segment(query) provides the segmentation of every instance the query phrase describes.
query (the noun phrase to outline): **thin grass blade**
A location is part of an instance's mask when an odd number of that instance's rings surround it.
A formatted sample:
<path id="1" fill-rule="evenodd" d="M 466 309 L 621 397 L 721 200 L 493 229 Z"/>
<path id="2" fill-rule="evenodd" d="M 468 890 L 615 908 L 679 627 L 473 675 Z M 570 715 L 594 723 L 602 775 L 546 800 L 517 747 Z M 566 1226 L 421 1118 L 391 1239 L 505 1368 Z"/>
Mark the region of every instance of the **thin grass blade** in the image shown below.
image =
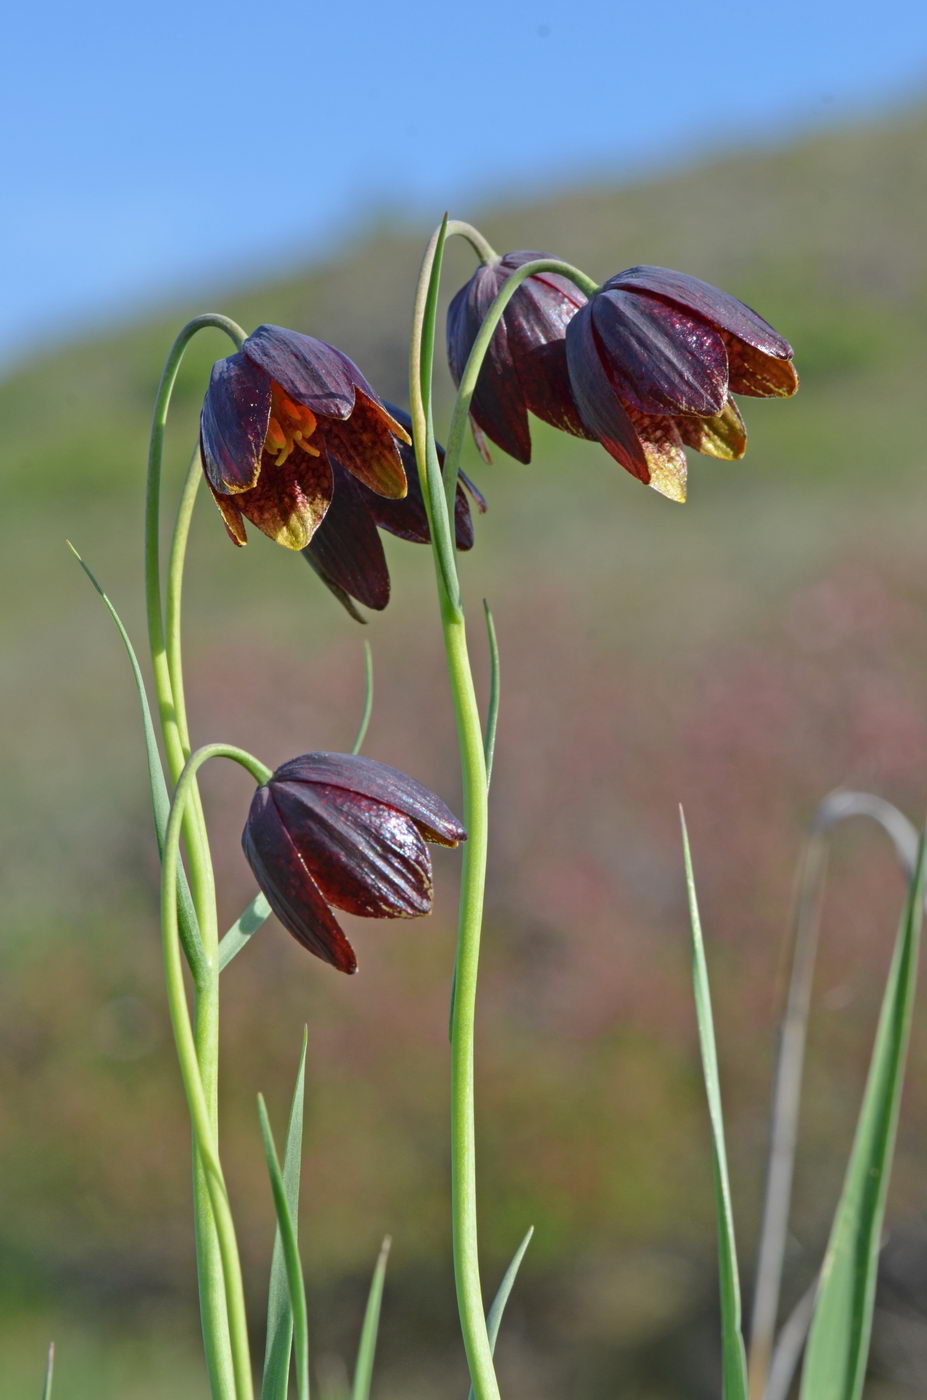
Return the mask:
<path id="1" fill-rule="evenodd" d="M 484 598 L 483 603 L 487 629 L 490 664 L 490 688 L 484 736 L 484 748 L 487 778 L 487 787 L 491 780 L 500 698 L 500 668 L 498 643 L 494 621 L 488 602 Z"/>
<path id="2" fill-rule="evenodd" d="M 263 893 L 258 893 L 232 926 L 227 931 L 219 942 L 218 951 L 219 972 L 223 971 L 246 945 L 254 934 L 265 923 L 271 912 L 270 907 Z"/>
<path id="3" fill-rule="evenodd" d="M 278 1209 L 278 1226 L 275 1238 L 269 1286 L 265 1361 L 261 1392 L 262 1400 L 286 1400 L 294 1329 L 294 1312 L 291 1301 L 290 1269 L 284 1235 Z M 302 1143 L 305 1070 L 308 1035 L 305 1031 L 290 1112 L 281 1182 L 293 1239 L 300 1290 L 302 1279 L 296 1242 Z M 297 1337 L 297 1365 L 300 1365 L 300 1347 L 307 1364 L 308 1348 L 307 1336 Z M 264 1137 L 265 1153 L 274 1148 L 268 1128 Z M 304 1333 L 307 1328 L 304 1294 L 302 1300 Z M 277 1197 L 273 1171 L 267 1158 L 277 1206 Z M 260 1099 L 262 1131 L 267 1117 Z M 308 1375 L 305 1383 L 308 1396 Z M 276 1166 L 275 1150 L 272 1157 Z"/>
<path id="4" fill-rule="evenodd" d="M 693 984 L 703 1072 L 711 1127 L 718 1242 L 722 1333 L 723 1394 L 726 1400 L 746 1400 L 748 1392 L 745 1349 L 742 1336 L 741 1301 L 725 1142 L 717 1057 L 708 975 L 688 837 L 684 815 L 680 811 L 692 939 Z"/>
<path id="5" fill-rule="evenodd" d="M 365 640 L 364 644 L 365 664 L 365 694 L 361 720 L 351 752 L 355 755 L 359 754 L 366 736 L 372 713 L 374 694 L 374 678 L 372 648 L 369 642 Z"/>
<path id="6" fill-rule="evenodd" d="M 53 1341 L 49 1346 L 42 1396 L 42 1400 L 51 1400 L 54 1369 L 55 1351 L 55 1346 Z"/>
<path id="7" fill-rule="evenodd" d="M 487 1328 L 491 1349 L 494 1353 L 505 1308 L 513 1287 L 521 1264 L 533 1236 L 535 1226 L 531 1226 L 522 1240 L 501 1281 L 487 1315 Z M 469 1392 L 469 1400 L 475 1400 L 472 1385 Z"/>
<path id="8" fill-rule="evenodd" d="M 170 802 L 149 701 L 139 661 L 125 626 L 111 601 L 94 574 L 71 543 L 67 541 L 68 547 L 105 605 L 115 625 L 126 650 L 138 694 L 141 710 L 154 823 L 159 854 L 163 852 L 164 841 L 170 809 Z M 182 942 L 193 967 L 196 962 L 202 963 L 202 951 L 196 917 L 186 877 L 181 868 L 178 877 L 178 915 Z"/>
<path id="9" fill-rule="evenodd" d="M 884 994 L 868 1077 L 842 1193 L 838 1204 L 821 1275 L 821 1283 L 802 1374 L 801 1400 L 856 1400 L 862 1394 L 871 1333 L 881 1233 L 896 1135 L 904 1071 L 913 1011 L 924 900 L 925 846 L 922 836 L 915 871 L 901 923 Z"/>
<path id="10" fill-rule="evenodd" d="M 392 1239 L 388 1235 L 384 1240 L 374 1269 L 359 1343 L 351 1400 L 369 1400 L 387 1263 Z"/>

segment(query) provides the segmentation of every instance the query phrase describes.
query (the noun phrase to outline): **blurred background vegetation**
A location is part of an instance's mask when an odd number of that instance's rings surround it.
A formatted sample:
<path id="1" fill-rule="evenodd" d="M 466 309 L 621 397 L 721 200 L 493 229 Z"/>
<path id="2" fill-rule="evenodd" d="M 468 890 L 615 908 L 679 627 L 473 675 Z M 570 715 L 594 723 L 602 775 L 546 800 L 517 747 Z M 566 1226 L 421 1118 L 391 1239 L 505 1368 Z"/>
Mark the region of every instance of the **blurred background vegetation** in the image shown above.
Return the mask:
<path id="1" fill-rule="evenodd" d="M 638 261 L 676 266 L 740 294 L 794 341 L 803 387 L 795 402 L 746 402 L 750 452 L 740 465 L 691 458 L 689 503 L 682 509 L 639 487 L 598 449 L 538 428 L 534 463 L 472 467 L 491 504 L 462 573 L 475 627 L 484 594 L 495 609 L 504 680 L 480 1018 L 480 1179 L 486 1284 L 491 1289 L 528 1224 L 537 1230 L 503 1329 L 499 1372 L 511 1395 L 594 1399 L 718 1395 L 711 1173 L 690 990 L 677 802 L 687 807 L 713 978 L 736 1212 L 748 1297 L 762 1177 L 767 1093 L 795 864 L 814 805 L 838 783 L 871 788 L 919 816 L 927 772 L 927 565 L 924 557 L 923 330 L 927 313 L 927 108 L 697 165 L 647 183 L 562 190 L 534 203 L 451 212 L 478 221 L 497 248 L 544 248 L 603 278 Z M 412 288 L 427 229 L 388 225 L 293 276 L 193 299 L 119 331 L 68 344 L 12 372 L 0 387 L 8 608 L 2 660 L 12 741 L 4 761 L 5 914 L 0 989 L 0 1397 L 37 1394 L 47 1340 L 58 1341 L 60 1400 L 156 1400 L 204 1393 L 196 1323 L 185 1118 L 161 990 L 156 871 L 137 709 L 125 658 L 101 606 L 63 545 L 72 538 L 141 641 L 141 517 L 147 417 L 163 358 L 177 326 L 201 309 L 294 326 L 340 345 L 385 395 L 403 404 Z M 383 1400 L 463 1394 L 447 1232 L 447 1007 L 457 863 L 439 852 L 437 913 L 427 922 L 354 924 L 360 976 L 340 980 L 269 923 L 227 975 L 223 1036 L 225 1152 L 259 1335 L 273 1224 L 254 1107 L 259 1088 L 282 1124 L 304 1022 L 310 1041 L 302 1229 L 317 1376 L 335 1387 L 355 1344 L 369 1271 L 384 1232 L 394 1235 L 376 1393 Z M 426 550 L 391 541 L 394 602 L 364 630 L 346 618 L 302 563 L 258 536 L 236 553 L 207 500 L 196 515 L 188 590 L 188 687 L 195 737 L 244 744 L 272 765 L 306 748 L 349 748 L 362 702 L 363 636 L 373 644 L 377 693 L 366 753 L 408 770 L 456 803 L 452 729 Z M 884 841 L 850 829 L 837 842 L 813 1019 L 787 1302 L 814 1276 L 841 1178 L 903 888 Z M 879 1297 L 870 1395 L 889 1400 L 925 1393 L 927 1034 L 916 1024 Z M 254 892 L 237 843 L 249 793 L 242 776 L 218 771 L 205 778 L 227 923 Z M 202 336 L 184 366 L 169 439 L 175 478 L 188 457 L 209 364 L 226 346 Z M 470 274 L 468 250 L 449 254 L 448 295 Z"/>

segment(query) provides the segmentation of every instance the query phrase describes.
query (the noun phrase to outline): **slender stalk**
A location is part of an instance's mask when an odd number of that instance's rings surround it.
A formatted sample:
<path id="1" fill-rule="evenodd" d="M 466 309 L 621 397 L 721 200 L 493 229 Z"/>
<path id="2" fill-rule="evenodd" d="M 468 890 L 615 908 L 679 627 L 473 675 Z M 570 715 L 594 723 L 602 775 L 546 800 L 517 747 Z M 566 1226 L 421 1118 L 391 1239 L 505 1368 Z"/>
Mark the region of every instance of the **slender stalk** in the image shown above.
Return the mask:
<path id="1" fill-rule="evenodd" d="M 164 747 L 171 783 L 178 783 L 188 751 L 188 728 L 184 709 L 180 654 L 180 584 L 194 492 L 189 471 L 171 553 L 171 586 L 168 603 L 170 633 L 166 640 L 162 607 L 160 553 L 160 500 L 164 437 L 172 394 L 184 352 L 199 329 L 221 329 L 239 349 L 246 335 L 236 323 L 214 312 L 190 320 L 177 336 L 167 358 L 156 395 L 149 446 L 145 520 L 145 589 L 150 652 Z M 208 839 L 195 780 L 189 798 L 182 805 L 180 818 L 188 857 L 190 889 L 203 944 L 203 962 L 196 968 L 197 1001 L 194 1049 L 198 1062 L 198 1075 L 213 1133 L 217 1141 L 218 1031 L 219 1020 L 217 942 L 214 885 Z M 233 1395 L 236 1360 L 230 1340 L 221 1239 L 214 1216 L 213 1191 L 201 1148 L 195 1145 L 193 1170 L 196 1246 L 203 1338 L 213 1396 Z M 172 659 L 177 683 L 176 693 L 172 673 Z"/>
<path id="2" fill-rule="evenodd" d="M 192 515 L 202 476 L 198 447 L 192 457 L 182 489 L 170 546 L 166 592 L 166 651 L 168 672 L 180 745 L 185 758 L 190 755 L 189 729 L 186 712 L 182 660 L 182 629 L 181 625 L 183 574 Z"/>
<path id="3" fill-rule="evenodd" d="M 451 1165 L 453 1253 L 460 1325 L 476 1400 L 500 1400 L 482 1297 L 478 1251 L 474 1094 L 474 1020 L 488 832 L 487 785 L 481 726 L 467 650 L 465 621 L 460 604 L 453 547 L 441 549 L 452 538 L 446 503 L 441 488 L 431 420 L 431 388 L 436 292 L 446 227 L 442 225 L 428 245 L 417 290 L 410 362 L 410 398 L 415 450 L 430 527 L 441 622 L 456 721 L 464 798 L 464 822 L 469 833 L 463 856 L 451 1026 Z"/>
<path id="4" fill-rule="evenodd" d="M 231 1360 L 231 1385 L 220 1353 L 210 1352 L 210 1374 L 214 1396 L 234 1396 L 236 1400 L 252 1400 L 253 1393 L 243 1284 L 233 1221 L 219 1156 L 215 1108 L 215 1077 L 213 1055 L 203 1057 L 200 1036 L 202 1023 L 208 1022 L 211 1038 L 218 1015 L 217 931 L 213 898 L 211 918 L 200 924 L 210 972 L 197 989 L 197 1030 L 191 1023 L 184 981 L 176 898 L 180 842 L 186 808 L 195 790 L 196 773 L 210 757 L 226 757 L 242 764 L 262 783 L 270 772 L 253 757 L 234 747 L 214 743 L 198 750 L 186 764 L 178 780 L 166 834 L 162 868 L 161 898 L 163 947 L 169 1011 L 194 1137 L 197 1168 L 197 1195 L 204 1193 L 207 1209 L 197 1212 L 198 1234 L 214 1236 L 220 1273 L 214 1270 L 200 1280 L 205 1319 L 218 1311 L 227 1319 L 227 1339 Z"/>
<path id="5" fill-rule="evenodd" d="M 483 264 L 490 264 L 498 261 L 498 255 L 480 231 L 472 225 L 464 221 L 456 220 L 448 220 L 446 227 L 446 237 L 458 236 L 464 238 L 471 246 Z"/>

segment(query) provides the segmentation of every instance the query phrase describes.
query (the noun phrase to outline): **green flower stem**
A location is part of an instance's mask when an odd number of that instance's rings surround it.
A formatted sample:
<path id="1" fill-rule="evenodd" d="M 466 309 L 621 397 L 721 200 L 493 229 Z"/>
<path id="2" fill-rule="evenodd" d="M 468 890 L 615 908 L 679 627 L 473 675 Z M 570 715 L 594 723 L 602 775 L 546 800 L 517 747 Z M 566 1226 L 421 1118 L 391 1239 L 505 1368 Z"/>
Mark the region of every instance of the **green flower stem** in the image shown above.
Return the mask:
<path id="1" fill-rule="evenodd" d="M 208 1211 L 197 1210 L 198 1243 L 213 1243 L 203 1237 L 214 1235 L 220 1273 L 212 1269 L 200 1278 L 204 1323 L 219 1313 L 226 1319 L 231 1361 L 231 1387 L 222 1360 L 208 1344 L 216 1338 L 207 1334 L 211 1383 L 216 1397 L 234 1396 L 234 1400 L 252 1400 L 253 1392 L 243 1285 L 233 1220 L 219 1157 L 214 1098 L 216 1077 L 212 1048 L 204 1066 L 199 1031 L 205 1022 L 212 1034 L 218 1020 L 218 966 L 215 954 L 218 939 L 214 897 L 208 918 L 200 922 L 209 965 L 197 988 L 197 1033 L 191 1023 L 184 980 L 176 899 L 180 844 L 186 809 L 196 789 L 196 774 L 204 762 L 213 757 L 226 757 L 243 765 L 261 783 L 269 776 L 269 770 L 242 749 L 213 743 L 198 750 L 187 762 L 178 780 L 167 828 L 163 857 L 161 891 L 162 932 L 168 1002 L 178 1058 L 194 1136 L 197 1171 L 196 1196 L 205 1195 Z"/>
<path id="2" fill-rule="evenodd" d="M 446 237 L 458 236 L 464 238 L 471 246 L 483 264 L 487 265 L 498 261 L 498 255 L 479 230 L 472 225 L 463 221 L 455 220 L 448 220 L 446 227 Z"/>
<path id="3" fill-rule="evenodd" d="M 169 557 L 166 593 L 166 646 L 167 664 L 179 741 L 184 757 L 189 757 L 190 749 L 189 729 L 186 712 L 182 660 L 182 632 L 181 621 L 183 576 L 186 552 L 194 506 L 203 475 L 198 447 L 194 453 L 183 485 L 173 532 Z"/>
<path id="4" fill-rule="evenodd" d="M 145 592 L 151 662 L 170 782 L 177 785 L 186 760 L 187 730 L 180 673 L 179 615 L 180 583 L 192 495 L 179 514 L 171 560 L 173 602 L 169 607 L 171 626 L 170 645 L 166 640 L 162 608 L 160 554 L 160 499 L 164 438 L 169 407 L 179 368 L 187 346 L 199 329 L 222 329 L 238 350 L 246 337 L 244 331 L 225 316 L 209 313 L 191 320 L 179 333 L 168 355 L 155 400 L 149 448 L 145 525 Z M 214 883 L 205 824 L 195 779 L 188 798 L 179 809 L 189 866 L 189 882 L 203 949 L 202 965 L 197 967 L 195 1052 L 198 1082 L 214 1139 L 218 1139 L 217 1111 L 219 991 Z M 212 1393 L 218 1398 L 235 1394 L 236 1355 L 230 1337 L 220 1231 L 215 1217 L 214 1186 L 200 1146 L 194 1146 L 194 1208 L 197 1262 L 204 1343 Z M 173 656 L 179 685 L 175 695 L 169 657 Z M 176 902 L 171 911 L 176 920 Z"/>
<path id="5" fill-rule="evenodd" d="M 474 1091 L 474 1036 L 475 1006 L 488 836 L 487 780 L 481 724 L 467 649 L 466 624 L 460 600 L 449 514 L 441 486 L 432 425 L 431 391 L 437 291 L 447 226 L 446 222 L 434 235 L 426 250 L 416 298 L 410 366 L 410 398 L 414 441 L 423 495 L 428 511 L 443 636 L 458 737 L 464 802 L 464 821 L 468 834 L 463 856 L 451 1026 L 451 1166 L 453 1253 L 460 1325 L 476 1400 L 499 1400 L 500 1392 L 495 1372 L 482 1295 L 478 1249 Z"/>
<path id="6" fill-rule="evenodd" d="M 598 289 L 598 283 L 574 267 L 557 259 L 537 259 L 516 269 L 501 287 L 489 308 L 477 334 L 460 381 L 447 440 L 444 473 L 444 488 L 451 520 L 453 516 L 461 453 L 466 432 L 471 402 L 483 362 L 493 335 L 509 302 L 522 283 L 530 276 L 545 272 L 553 272 L 569 279 L 589 297 Z"/>

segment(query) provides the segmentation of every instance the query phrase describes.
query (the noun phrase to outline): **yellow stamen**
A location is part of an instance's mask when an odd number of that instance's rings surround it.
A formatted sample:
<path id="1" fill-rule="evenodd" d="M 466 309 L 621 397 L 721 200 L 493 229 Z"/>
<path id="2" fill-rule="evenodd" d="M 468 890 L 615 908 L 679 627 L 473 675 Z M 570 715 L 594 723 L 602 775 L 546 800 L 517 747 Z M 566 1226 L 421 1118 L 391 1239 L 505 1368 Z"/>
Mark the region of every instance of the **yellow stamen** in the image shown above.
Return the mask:
<path id="1" fill-rule="evenodd" d="M 272 410 L 264 443 L 264 450 L 274 456 L 275 465 L 282 466 L 296 447 L 315 457 L 321 456 L 319 449 L 310 445 L 309 440 L 317 429 L 317 418 L 309 408 L 292 400 L 276 383 L 272 383 Z"/>

